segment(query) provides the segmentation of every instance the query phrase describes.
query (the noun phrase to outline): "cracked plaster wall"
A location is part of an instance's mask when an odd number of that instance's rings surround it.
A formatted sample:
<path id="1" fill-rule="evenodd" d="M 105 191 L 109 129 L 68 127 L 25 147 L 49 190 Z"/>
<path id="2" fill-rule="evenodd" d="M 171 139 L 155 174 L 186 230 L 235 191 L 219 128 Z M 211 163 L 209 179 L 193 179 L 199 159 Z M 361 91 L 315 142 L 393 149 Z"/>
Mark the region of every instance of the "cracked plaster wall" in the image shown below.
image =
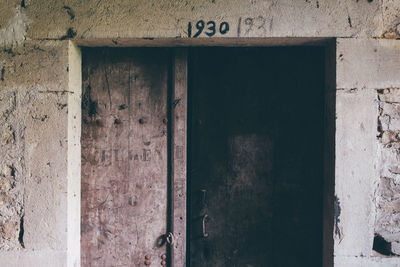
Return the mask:
<path id="1" fill-rule="evenodd" d="M 398 97 L 399 77 L 398 41 L 379 40 L 400 38 L 400 1 L 394 0 L 303 0 L 262 1 L 256 0 L 241 1 L 215 0 L 204 1 L 136 0 L 111 1 L 103 0 L 69 0 L 61 2 L 54 0 L 2 0 L 0 12 L 0 221 L 0 265 L 9 266 L 63 266 L 67 265 L 67 121 L 69 85 L 68 76 L 68 39 L 84 44 L 117 46 L 132 39 L 141 39 L 150 44 L 157 42 L 157 38 L 174 38 L 178 41 L 187 36 L 187 23 L 200 19 L 230 22 L 231 30 L 223 37 L 340 37 L 337 53 L 337 87 L 342 90 L 338 94 L 350 108 L 355 101 L 365 104 L 370 112 L 356 119 L 381 122 L 382 130 L 376 138 L 376 131 L 372 132 L 375 141 L 370 140 L 370 132 L 366 133 L 368 146 L 375 145 L 379 148 L 370 158 L 377 161 L 378 180 L 373 177 L 366 180 L 365 187 L 376 187 L 375 197 L 367 196 L 367 202 L 376 205 L 376 223 L 367 224 L 367 231 L 374 231 L 395 242 L 400 242 L 393 226 L 398 223 L 398 204 L 399 190 L 398 175 L 392 167 L 398 159 L 398 129 L 396 122 L 399 118 L 397 105 L 386 99 Z M 395 266 L 396 262 L 383 261 L 378 257 L 369 259 L 364 252 L 371 250 L 366 240 L 360 250 L 349 249 L 342 258 L 340 251 L 346 250 L 346 240 L 352 240 L 348 233 L 350 226 L 341 232 L 344 239 L 335 249 L 337 266 Z M 341 209 L 339 228 L 348 221 L 353 225 L 352 217 L 345 199 L 339 194 Z M 255 19 L 260 18 L 266 23 L 251 28 L 244 24 L 239 35 L 238 22 L 247 18 Z M 374 89 L 376 94 L 362 93 L 366 89 Z M 385 123 L 386 115 L 391 116 L 390 124 Z M 341 114 L 350 114 L 346 107 Z M 375 68 L 364 67 L 375 63 Z"/>

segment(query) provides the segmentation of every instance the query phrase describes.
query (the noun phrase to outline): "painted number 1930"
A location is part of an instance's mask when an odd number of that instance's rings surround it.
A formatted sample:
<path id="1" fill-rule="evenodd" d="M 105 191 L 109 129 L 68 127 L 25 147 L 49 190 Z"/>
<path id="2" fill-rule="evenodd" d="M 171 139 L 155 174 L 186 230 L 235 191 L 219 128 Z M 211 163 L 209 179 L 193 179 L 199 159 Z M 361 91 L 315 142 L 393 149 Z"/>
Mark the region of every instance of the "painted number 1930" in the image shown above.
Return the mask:
<path id="1" fill-rule="evenodd" d="M 191 38 L 195 38 L 199 36 L 203 33 L 210 37 L 214 36 L 217 32 L 217 31 L 221 34 L 223 35 L 229 32 L 229 24 L 226 22 L 222 22 L 218 25 L 214 21 L 210 21 L 206 22 L 203 20 L 199 20 L 195 25 L 195 29 L 193 29 L 192 23 L 188 21 L 188 37 Z M 192 30 L 196 31 L 192 37 Z"/>

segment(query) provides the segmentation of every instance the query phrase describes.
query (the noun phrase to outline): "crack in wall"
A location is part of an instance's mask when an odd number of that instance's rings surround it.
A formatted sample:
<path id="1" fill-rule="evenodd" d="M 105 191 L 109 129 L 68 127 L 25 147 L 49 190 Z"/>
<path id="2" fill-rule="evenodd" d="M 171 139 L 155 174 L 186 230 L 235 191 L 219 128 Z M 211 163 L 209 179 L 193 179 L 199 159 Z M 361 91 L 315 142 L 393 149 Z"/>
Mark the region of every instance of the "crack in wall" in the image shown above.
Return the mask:
<path id="1" fill-rule="evenodd" d="M 21 217 L 20 222 L 19 232 L 18 236 L 18 240 L 22 248 L 25 248 L 24 241 L 23 242 L 24 232 L 24 213 Z"/>
<path id="2" fill-rule="evenodd" d="M 341 229 L 339 223 L 340 225 L 340 221 L 341 209 L 340 202 L 337 196 L 335 194 L 334 199 L 334 208 L 335 226 L 335 234 L 339 239 L 339 243 L 342 239 L 342 234 Z"/>

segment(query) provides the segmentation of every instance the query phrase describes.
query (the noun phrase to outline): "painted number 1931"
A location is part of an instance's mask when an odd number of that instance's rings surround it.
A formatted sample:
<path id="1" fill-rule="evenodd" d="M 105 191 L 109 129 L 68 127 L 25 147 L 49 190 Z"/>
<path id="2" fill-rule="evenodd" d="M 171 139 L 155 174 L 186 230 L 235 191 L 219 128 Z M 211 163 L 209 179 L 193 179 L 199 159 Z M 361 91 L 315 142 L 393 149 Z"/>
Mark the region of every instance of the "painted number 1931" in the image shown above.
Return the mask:
<path id="1" fill-rule="evenodd" d="M 214 36 L 217 32 L 217 31 L 221 34 L 223 35 L 229 32 L 229 24 L 226 22 L 221 22 L 218 26 L 215 21 L 210 21 L 206 22 L 203 20 L 199 20 L 195 25 L 195 29 L 193 29 L 192 23 L 188 21 L 188 37 L 191 38 L 195 38 L 199 36 L 203 33 L 210 37 Z M 192 30 L 196 31 L 192 37 Z"/>

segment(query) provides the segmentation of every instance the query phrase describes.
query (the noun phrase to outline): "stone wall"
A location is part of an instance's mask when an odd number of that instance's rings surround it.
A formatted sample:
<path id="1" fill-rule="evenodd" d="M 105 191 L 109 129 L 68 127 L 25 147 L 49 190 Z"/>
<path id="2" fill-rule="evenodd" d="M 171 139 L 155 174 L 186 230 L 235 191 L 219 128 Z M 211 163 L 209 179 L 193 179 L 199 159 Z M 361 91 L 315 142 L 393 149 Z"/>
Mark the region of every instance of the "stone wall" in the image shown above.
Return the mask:
<path id="1" fill-rule="evenodd" d="M 1 162 L 2 170 L 0 174 L 0 188 L 1 192 L 0 207 L 1 219 L 0 223 L 1 247 L 5 250 L 16 248 L 24 248 L 23 239 L 23 202 L 24 188 L 23 184 L 25 168 L 23 157 L 24 144 L 23 127 L 19 121 L 18 115 L 16 111 L 17 101 L 16 96 L 16 92 L 8 91 L 1 91 L 0 99 L 2 104 L 1 109 L 1 143 L 0 152 L 3 156 Z"/>
<path id="2" fill-rule="evenodd" d="M 388 247 L 388 243 L 397 241 L 395 235 L 391 235 L 392 239 L 388 239 L 388 233 L 396 232 L 395 212 L 383 208 L 392 204 L 388 197 L 384 198 L 385 176 L 388 163 L 384 163 L 389 157 L 389 146 L 392 146 L 388 140 L 396 140 L 387 123 L 384 127 L 381 121 L 387 117 L 383 111 L 382 106 L 386 105 L 385 101 L 395 98 L 397 89 L 400 85 L 400 51 L 400 45 L 397 40 L 346 39 L 337 39 L 336 48 L 336 131 L 335 194 L 337 198 L 336 206 L 339 211 L 335 220 L 335 266 L 398 266 L 399 261 Z M 395 110 L 386 106 L 387 111 L 392 117 L 396 117 Z M 393 160 L 389 165 L 395 164 Z M 382 237 L 381 243 L 379 237 Z"/>
<path id="3" fill-rule="evenodd" d="M 110 45 L 117 45 L 119 41 L 128 38 L 184 38 L 188 36 L 188 21 L 195 23 L 199 19 L 229 22 L 230 30 L 224 35 L 218 34 L 214 37 L 318 37 L 389 38 L 394 39 L 399 37 L 400 16 L 399 18 L 400 3 L 396 0 L 358 0 L 354 1 L 306 0 L 302 1 L 290 0 L 249 0 L 245 1 L 211 0 L 198 1 L 194 0 L 183 1 L 159 0 L 123 0 L 118 2 L 93 0 L 84 1 L 70 0 L 61 2 L 56 0 L 5 0 L 0 11 L 0 46 L 6 46 L 22 44 L 26 40 L 61 40 L 72 39 L 88 40 L 92 39 L 103 40 L 107 39 Z M 198 37 L 208 37 L 204 34 Z"/>
<path id="4" fill-rule="evenodd" d="M 379 108 L 378 133 L 379 147 L 379 170 L 380 182 L 376 193 L 377 199 L 377 215 L 375 227 L 376 243 L 377 248 L 382 253 L 389 255 L 400 255 L 400 164 L 400 94 L 400 88 L 389 88 L 387 89 L 378 90 Z"/>
<path id="5" fill-rule="evenodd" d="M 400 1 L 396 0 L 280 0 L 249 0 L 245 1 L 217 0 L 191 0 L 185 1 L 157 0 L 125 0 L 119 1 L 97 0 L 80 1 L 76 0 L 3 0 L 0 9 L 0 266 L 67 266 L 67 252 L 74 251 L 74 259 L 79 258 L 79 253 L 76 249 L 76 238 L 70 244 L 71 226 L 76 220 L 79 226 L 79 214 L 73 213 L 79 206 L 70 205 L 80 182 L 77 155 L 70 154 L 72 144 L 77 154 L 78 124 L 80 96 L 69 89 L 81 82 L 70 77 L 69 40 L 81 45 L 94 46 L 167 45 L 242 44 L 297 44 L 311 42 L 299 37 L 320 38 L 315 40 L 337 38 L 336 61 L 336 108 L 338 112 L 336 139 L 336 203 L 340 210 L 337 227 L 341 229 L 341 237 L 335 236 L 335 266 L 398 266 L 398 258 L 385 258 L 380 255 L 371 256 L 374 233 L 391 245 L 390 253 L 398 254 L 400 181 L 398 168 L 399 154 L 399 134 L 400 43 Z M 187 38 L 189 22 L 193 24 L 200 20 L 230 23 L 230 30 L 225 34 L 218 33 L 210 38 L 203 33 L 197 38 Z M 70 99 L 75 100 L 72 116 Z M 72 228 L 76 236 L 79 228 Z M 360 125 L 365 128 L 360 135 Z M 350 138 L 344 143 L 342 137 Z"/>
<path id="6" fill-rule="evenodd" d="M 35 262 L 45 252 L 51 263 L 53 252 L 64 251 L 64 255 L 60 259 L 66 258 L 67 245 L 66 241 L 67 199 L 66 175 L 67 171 L 67 119 L 68 105 L 67 101 L 68 91 L 68 44 L 64 42 L 48 42 L 44 43 L 32 41 L 0 51 L 0 65 L 2 69 L 0 84 L 0 121 L 1 129 L 0 164 L 1 209 L 0 207 L 0 249 L 2 253 L 0 265 L 9 266 L 16 264 L 15 259 L 33 251 L 37 252 L 34 256 Z"/>

